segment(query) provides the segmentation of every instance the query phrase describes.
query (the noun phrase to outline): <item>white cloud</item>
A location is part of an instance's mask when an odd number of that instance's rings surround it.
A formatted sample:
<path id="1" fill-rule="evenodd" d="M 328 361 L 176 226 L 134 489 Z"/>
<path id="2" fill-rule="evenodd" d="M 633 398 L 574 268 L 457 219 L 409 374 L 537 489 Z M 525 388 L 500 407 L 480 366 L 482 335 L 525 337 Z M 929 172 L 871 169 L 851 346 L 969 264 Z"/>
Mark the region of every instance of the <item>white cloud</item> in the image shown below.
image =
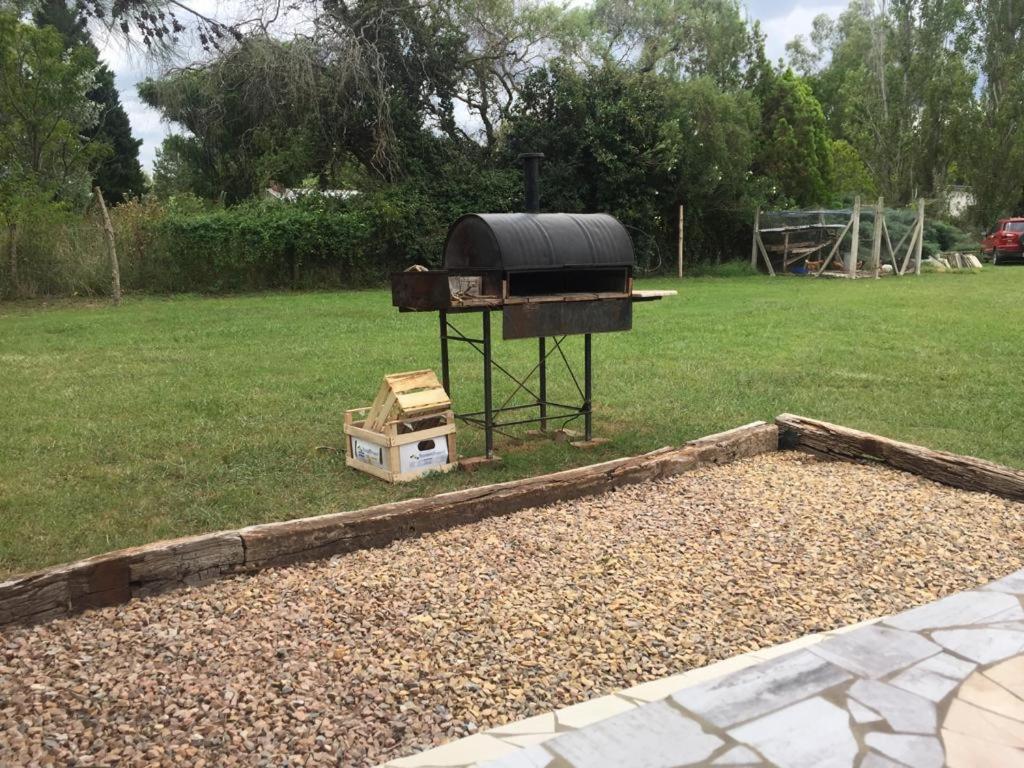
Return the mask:
<path id="1" fill-rule="evenodd" d="M 774 62 L 781 58 L 785 58 L 785 44 L 799 35 L 808 36 L 812 28 L 814 18 L 822 13 L 835 17 L 845 9 L 845 5 L 835 4 L 819 4 L 809 5 L 797 4 L 781 15 L 761 18 L 761 25 L 766 37 L 765 45 L 766 53 L 770 61 Z"/>
<path id="2" fill-rule="evenodd" d="M 140 159 L 144 167 L 151 172 L 156 150 L 172 128 L 160 120 L 158 113 L 141 102 L 137 96 L 136 85 L 147 77 L 158 76 L 169 63 L 151 58 L 140 43 L 128 47 L 116 34 L 96 34 L 96 41 L 103 57 L 114 72 L 123 103 L 130 120 L 135 137 L 143 141 L 140 151 Z M 836 16 L 844 10 L 845 5 L 832 3 L 813 4 L 794 4 L 751 0 L 748 11 L 752 17 L 761 19 L 762 29 L 766 36 L 766 52 L 770 60 L 775 61 L 785 55 L 785 44 L 799 34 L 809 35 L 814 17 L 821 13 Z M 252 7 L 244 0 L 198 0 L 192 5 L 196 10 L 210 17 L 227 22 L 251 17 Z M 303 25 L 302 11 L 296 10 L 293 18 L 284 19 L 282 29 L 295 28 Z M 573 0 L 572 5 L 583 4 L 587 0 Z"/>

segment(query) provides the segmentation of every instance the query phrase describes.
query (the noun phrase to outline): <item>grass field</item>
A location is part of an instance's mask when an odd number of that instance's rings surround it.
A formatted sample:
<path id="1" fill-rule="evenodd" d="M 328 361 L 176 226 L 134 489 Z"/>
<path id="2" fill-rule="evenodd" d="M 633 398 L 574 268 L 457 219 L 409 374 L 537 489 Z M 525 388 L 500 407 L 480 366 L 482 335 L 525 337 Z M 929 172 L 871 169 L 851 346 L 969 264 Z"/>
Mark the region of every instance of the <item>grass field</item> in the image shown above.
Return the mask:
<path id="1" fill-rule="evenodd" d="M 643 288 L 678 287 L 680 297 L 636 307 L 633 332 L 595 337 L 595 432 L 613 442 L 588 453 L 547 441 L 498 439 L 503 464 L 471 475 L 454 474 L 395 488 L 345 468 L 340 446 L 342 410 L 369 403 L 383 373 L 437 366 L 436 315 L 398 314 L 385 291 L 130 299 L 118 310 L 99 303 L 0 304 L 0 573 L 11 573 L 166 537 L 353 508 L 377 502 L 545 472 L 651 449 L 789 411 L 1024 468 L 1024 351 L 1024 269 L 1001 268 L 968 275 L 929 275 L 917 279 L 866 281 L 736 278 L 644 281 Z M 456 407 L 475 411 L 480 396 L 479 355 L 461 346 L 452 349 Z M 501 343 L 495 355 L 521 368 L 533 363 L 534 342 Z M 463 428 L 460 437 L 464 455 L 482 451 L 482 437 Z M 552 399 L 571 397 L 573 385 L 564 379 L 552 387 Z M 581 357 L 581 339 L 571 339 L 570 350 Z M 496 380 L 497 395 L 509 390 Z"/>

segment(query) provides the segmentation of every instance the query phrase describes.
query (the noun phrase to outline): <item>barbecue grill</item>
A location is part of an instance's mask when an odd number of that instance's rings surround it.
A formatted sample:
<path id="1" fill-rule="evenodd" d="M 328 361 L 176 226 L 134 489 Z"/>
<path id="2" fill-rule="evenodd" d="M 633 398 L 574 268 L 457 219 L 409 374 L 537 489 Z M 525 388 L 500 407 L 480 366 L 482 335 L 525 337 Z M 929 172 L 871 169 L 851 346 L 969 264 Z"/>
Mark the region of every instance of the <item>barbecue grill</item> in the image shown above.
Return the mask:
<path id="1" fill-rule="evenodd" d="M 445 390 L 452 395 L 449 371 L 449 341 L 466 342 L 478 350 L 484 357 L 484 410 L 455 416 L 484 429 L 487 458 L 493 457 L 493 432 L 498 428 L 537 422 L 543 432 L 551 421 L 566 423 L 581 416 L 584 421 L 584 443 L 592 443 L 592 334 L 631 330 L 633 302 L 656 300 L 674 291 L 633 291 L 634 249 L 625 226 L 608 214 L 539 213 L 539 164 L 543 154 L 524 154 L 525 213 L 476 213 L 462 216 L 451 225 L 445 244 L 442 270 L 415 269 L 391 275 L 393 304 L 403 311 L 439 311 L 442 379 Z M 502 312 L 502 335 L 505 340 L 538 338 L 538 363 L 523 380 L 492 360 L 491 311 Z M 581 405 L 558 404 L 547 399 L 547 359 L 555 350 L 563 358 L 582 399 Z M 513 379 L 517 391 L 525 391 L 533 400 L 525 405 L 492 405 L 492 367 Z M 566 335 L 584 335 L 584 387 L 580 388 L 562 347 Z M 449 316 L 474 312 L 482 315 L 482 338 L 470 338 L 456 329 Z M 499 421 L 496 416 L 516 412 L 514 419 Z M 537 408 L 537 417 L 522 416 L 522 411 Z M 530 386 L 534 372 L 539 379 L 536 391 Z"/>

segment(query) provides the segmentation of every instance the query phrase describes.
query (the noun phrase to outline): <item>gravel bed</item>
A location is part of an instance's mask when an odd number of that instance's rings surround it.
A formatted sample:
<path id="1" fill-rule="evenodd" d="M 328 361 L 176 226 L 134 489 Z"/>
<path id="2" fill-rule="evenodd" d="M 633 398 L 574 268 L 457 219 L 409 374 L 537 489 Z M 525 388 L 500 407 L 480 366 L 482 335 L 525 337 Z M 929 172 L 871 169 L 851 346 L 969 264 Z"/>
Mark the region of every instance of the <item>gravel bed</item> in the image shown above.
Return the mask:
<path id="1" fill-rule="evenodd" d="M 494 726 L 778 642 L 901 610 L 1002 576 L 1024 565 L 1024 504 L 951 489 L 882 468 L 816 461 L 800 454 L 776 454 L 484 522 L 322 562 L 241 577 L 29 628 L 0 631 L 0 765 L 371 765 Z"/>

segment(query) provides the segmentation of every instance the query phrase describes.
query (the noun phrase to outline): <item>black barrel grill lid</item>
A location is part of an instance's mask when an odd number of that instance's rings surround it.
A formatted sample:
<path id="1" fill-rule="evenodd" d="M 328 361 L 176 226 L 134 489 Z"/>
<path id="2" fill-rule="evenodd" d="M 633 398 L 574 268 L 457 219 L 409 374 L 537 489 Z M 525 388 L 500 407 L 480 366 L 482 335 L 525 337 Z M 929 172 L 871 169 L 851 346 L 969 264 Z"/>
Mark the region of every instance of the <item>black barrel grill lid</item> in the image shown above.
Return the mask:
<path id="1" fill-rule="evenodd" d="M 444 265 L 446 269 L 459 269 L 511 271 L 607 267 L 633 267 L 635 262 L 632 240 L 624 227 L 616 218 L 606 214 L 534 213 L 509 213 L 505 214 L 467 214 L 455 221 L 449 229 L 444 251 Z"/>

